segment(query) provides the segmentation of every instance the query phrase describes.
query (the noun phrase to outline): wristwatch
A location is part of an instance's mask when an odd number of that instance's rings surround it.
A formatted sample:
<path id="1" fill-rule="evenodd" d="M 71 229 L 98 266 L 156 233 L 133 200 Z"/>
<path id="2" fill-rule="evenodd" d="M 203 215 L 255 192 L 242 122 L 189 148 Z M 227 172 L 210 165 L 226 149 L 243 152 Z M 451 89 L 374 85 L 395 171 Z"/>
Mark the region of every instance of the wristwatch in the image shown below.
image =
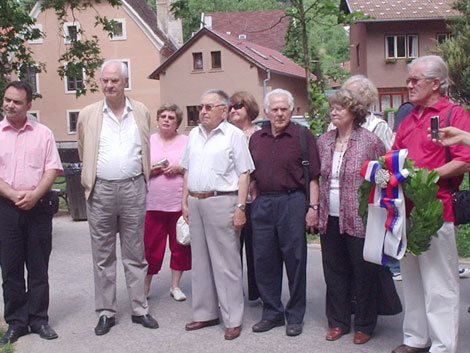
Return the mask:
<path id="1" fill-rule="evenodd" d="M 312 204 L 314 205 L 309 205 L 309 209 L 310 208 L 314 210 L 318 210 L 319 208 L 319 204 Z"/>
<path id="2" fill-rule="evenodd" d="M 246 205 L 244 205 L 240 203 L 236 205 L 236 207 L 243 211 L 244 213 L 246 208 L 245 206 Z"/>

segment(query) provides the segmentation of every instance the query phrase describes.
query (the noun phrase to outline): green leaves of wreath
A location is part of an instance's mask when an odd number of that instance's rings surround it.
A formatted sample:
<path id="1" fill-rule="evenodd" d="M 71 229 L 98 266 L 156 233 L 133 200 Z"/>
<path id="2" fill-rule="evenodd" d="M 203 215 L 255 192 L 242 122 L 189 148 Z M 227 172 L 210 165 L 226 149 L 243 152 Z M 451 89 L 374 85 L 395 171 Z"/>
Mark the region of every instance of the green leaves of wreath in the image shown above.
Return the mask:
<path id="1" fill-rule="evenodd" d="M 437 232 L 443 223 L 443 206 L 442 201 L 437 199 L 437 195 L 438 187 L 437 182 L 439 178 L 437 171 L 414 167 L 414 161 L 406 158 L 404 168 L 409 170 L 410 174 L 402 184 L 403 190 L 406 197 L 413 202 L 414 206 L 410 213 L 407 223 L 407 252 L 417 256 L 428 250 L 431 243 L 432 236 L 437 237 Z M 364 180 L 359 189 L 359 215 L 362 219 L 365 226 L 367 223 L 367 218 L 369 195 L 373 185 L 371 182 Z M 378 160 L 382 168 L 386 168 L 383 155 Z"/>

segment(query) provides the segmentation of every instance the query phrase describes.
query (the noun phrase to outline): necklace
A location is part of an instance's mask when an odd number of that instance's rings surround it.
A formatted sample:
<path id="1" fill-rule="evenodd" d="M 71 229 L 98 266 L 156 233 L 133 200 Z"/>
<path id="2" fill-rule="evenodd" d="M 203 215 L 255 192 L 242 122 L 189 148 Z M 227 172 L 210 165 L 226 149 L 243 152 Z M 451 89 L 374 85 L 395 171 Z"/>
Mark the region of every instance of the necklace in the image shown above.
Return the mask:
<path id="1" fill-rule="evenodd" d="M 338 136 L 337 139 L 337 143 L 339 143 L 340 149 L 340 151 L 334 151 L 339 153 L 338 163 L 337 163 L 335 172 L 334 177 L 337 177 L 335 178 L 339 179 L 339 175 L 341 166 L 343 159 L 344 154 L 347 148 L 348 143 L 350 136 L 350 135 L 345 138 L 346 139 L 341 140 Z"/>

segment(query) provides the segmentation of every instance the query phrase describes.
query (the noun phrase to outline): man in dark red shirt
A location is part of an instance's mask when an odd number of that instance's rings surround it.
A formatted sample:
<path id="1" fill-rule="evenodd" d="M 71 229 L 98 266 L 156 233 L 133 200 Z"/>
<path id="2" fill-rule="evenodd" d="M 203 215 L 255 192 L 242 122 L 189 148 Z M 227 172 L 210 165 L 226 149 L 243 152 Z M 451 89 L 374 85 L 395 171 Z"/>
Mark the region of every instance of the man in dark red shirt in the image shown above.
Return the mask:
<path id="1" fill-rule="evenodd" d="M 318 223 L 318 199 L 319 195 L 318 182 L 320 164 L 314 135 L 306 129 L 305 134 L 309 157 L 309 180 L 305 180 L 302 162 L 302 153 L 299 134 L 301 127 L 290 122 L 294 104 L 292 95 L 288 91 L 277 89 L 267 94 L 265 98 L 265 110 L 270 122 L 250 138 L 250 148 L 256 169 L 252 174 L 251 191 L 253 199 L 252 208 L 253 244 L 256 277 L 260 294 L 263 304 L 262 320 L 253 326 L 253 332 L 264 332 L 278 326 L 282 326 L 287 320 L 286 335 L 295 336 L 301 334 L 306 303 L 306 247 L 305 228 L 311 232 Z M 290 299 L 285 308 L 281 301 L 283 262 L 285 266 L 289 282 Z M 310 189 L 310 200 L 306 200 L 306 188 Z"/>
<path id="2" fill-rule="evenodd" d="M 444 225 L 439 229 L 437 238 L 432 237 L 431 248 L 419 256 L 407 255 L 401 261 L 401 269 L 403 281 L 403 295 L 405 303 L 405 314 L 403 326 L 404 334 L 404 343 L 394 349 L 392 353 L 439 352 L 455 353 L 457 349 L 457 342 L 459 315 L 458 257 L 456 247 L 454 221 L 451 196 L 449 189 L 448 179 L 452 177 L 453 185 L 457 189 L 462 180 L 462 174 L 470 169 L 470 148 L 460 145 L 450 147 L 451 162 L 446 162 L 446 152 L 444 147 L 434 144 L 427 135 L 431 117 L 437 115 L 440 119 L 440 127 L 445 127 L 447 114 L 451 108 L 450 125 L 468 131 L 470 130 L 470 118 L 462 107 L 453 105 L 445 95 L 448 87 L 448 70 L 443 60 L 437 56 L 423 56 L 412 61 L 408 67 L 409 75 L 407 82 L 410 101 L 416 105 L 411 112 L 399 126 L 392 149 L 408 149 L 408 157 L 416 162 L 414 166 L 437 170 L 440 177 L 437 198 L 443 201 L 444 209 L 443 215 Z"/>

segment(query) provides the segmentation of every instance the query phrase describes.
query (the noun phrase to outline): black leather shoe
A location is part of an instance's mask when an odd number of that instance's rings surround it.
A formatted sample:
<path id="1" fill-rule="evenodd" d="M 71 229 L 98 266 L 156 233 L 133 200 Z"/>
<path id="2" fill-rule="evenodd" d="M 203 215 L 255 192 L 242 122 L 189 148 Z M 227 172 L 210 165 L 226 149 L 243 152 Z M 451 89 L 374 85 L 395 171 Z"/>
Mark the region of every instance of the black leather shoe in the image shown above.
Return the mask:
<path id="1" fill-rule="evenodd" d="M 95 334 L 99 336 L 107 334 L 110 330 L 115 324 L 115 319 L 114 317 L 108 318 L 107 316 L 103 315 L 99 317 L 99 320 L 97 325 L 95 328 Z"/>
<path id="2" fill-rule="evenodd" d="M 15 327 L 9 326 L 8 330 L 6 332 L 0 340 L 0 345 L 4 345 L 8 343 L 13 343 L 17 341 L 19 337 L 23 336 L 27 334 L 28 334 L 28 328 L 26 327 Z"/>
<path id="3" fill-rule="evenodd" d="M 270 330 L 273 328 L 277 327 L 282 326 L 285 324 L 284 320 L 275 320 L 277 321 L 269 320 L 261 320 L 252 327 L 252 331 L 255 332 L 265 332 Z"/>
<path id="4" fill-rule="evenodd" d="M 145 314 L 147 315 L 137 316 L 132 315 L 132 322 L 140 324 L 147 328 L 155 329 L 159 327 L 158 322 L 149 314 Z"/>
<path id="5" fill-rule="evenodd" d="M 49 324 L 43 324 L 36 328 L 31 327 L 31 332 L 38 334 L 43 339 L 50 340 L 58 338 L 58 334 L 51 328 Z"/>
<path id="6" fill-rule="evenodd" d="M 303 329 L 303 325 L 302 323 L 298 324 L 290 324 L 288 323 L 286 327 L 286 335 L 289 336 L 297 336 L 301 334 Z"/>

